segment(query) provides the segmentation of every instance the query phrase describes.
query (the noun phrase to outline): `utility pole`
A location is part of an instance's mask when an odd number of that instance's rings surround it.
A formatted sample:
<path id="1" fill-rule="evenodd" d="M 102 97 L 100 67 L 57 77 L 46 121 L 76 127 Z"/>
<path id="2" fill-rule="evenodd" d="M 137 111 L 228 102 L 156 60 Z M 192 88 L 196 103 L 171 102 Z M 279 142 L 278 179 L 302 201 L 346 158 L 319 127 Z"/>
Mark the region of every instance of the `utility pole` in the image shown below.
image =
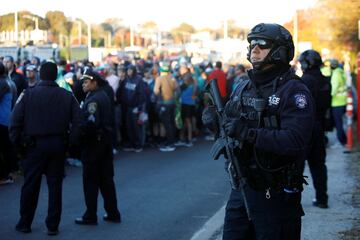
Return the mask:
<path id="1" fill-rule="evenodd" d="M 18 44 L 18 13 L 19 12 L 15 11 L 14 18 L 14 22 L 15 26 L 14 27 L 15 31 L 14 35 L 15 33 L 14 39 L 16 43 L 17 46 Z"/>
<path id="2" fill-rule="evenodd" d="M 34 17 L 35 25 L 35 29 L 36 31 L 39 30 L 38 22 L 38 18 L 36 17 Z"/>
<path id="3" fill-rule="evenodd" d="M 88 57 L 90 60 L 91 45 L 91 24 L 89 21 L 87 24 L 87 31 L 88 37 L 87 35 L 88 39 Z"/>
<path id="4" fill-rule="evenodd" d="M 111 32 L 109 30 L 108 35 L 108 47 L 111 48 L 112 42 L 111 36 Z"/>
<path id="5" fill-rule="evenodd" d="M 228 37 L 228 22 L 226 18 L 224 21 L 224 30 L 223 28 L 224 32 L 224 39 L 227 39 Z"/>
<path id="6" fill-rule="evenodd" d="M 294 31 L 293 38 L 295 50 L 294 53 L 295 53 L 295 57 L 297 57 L 298 53 L 298 21 L 297 10 L 295 10 L 295 12 L 293 22 L 293 33 Z"/>
<path id="7" fill-rule="evenodd" d="M 81 45 L 82 35 L 82 28 L 81 21 L 77 20 L 78 26 L 78 41 L 79 45 Z"/>
<path id="8" fill-rule="evenodd" d="M 134 45 L 134 28 L 133 23 L 131 23 L 130 28 L 130 46 L 133 47 Z"/>

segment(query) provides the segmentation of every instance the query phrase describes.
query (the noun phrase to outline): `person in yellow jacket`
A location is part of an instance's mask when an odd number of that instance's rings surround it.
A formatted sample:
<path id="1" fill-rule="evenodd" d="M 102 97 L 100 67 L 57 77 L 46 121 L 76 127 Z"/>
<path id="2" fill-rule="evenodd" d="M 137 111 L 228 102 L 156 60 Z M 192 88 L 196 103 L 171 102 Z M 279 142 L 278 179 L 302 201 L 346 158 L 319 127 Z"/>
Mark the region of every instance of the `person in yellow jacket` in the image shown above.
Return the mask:
<path id="1" fill-rule="evenodd" d="M 347 138 L 343 126 L 343 116 L 346 110 L 347 94 L 346 77 L 343 69 L 339 66 L 339 62 L 335 59 L 330 59 L 331 75 L 331 83 L 332 89 L 331 93 L 332 97 L 332 113 L 337 133 L 337 137 L 340 143 L 344 146 L 347 142 Z"/>

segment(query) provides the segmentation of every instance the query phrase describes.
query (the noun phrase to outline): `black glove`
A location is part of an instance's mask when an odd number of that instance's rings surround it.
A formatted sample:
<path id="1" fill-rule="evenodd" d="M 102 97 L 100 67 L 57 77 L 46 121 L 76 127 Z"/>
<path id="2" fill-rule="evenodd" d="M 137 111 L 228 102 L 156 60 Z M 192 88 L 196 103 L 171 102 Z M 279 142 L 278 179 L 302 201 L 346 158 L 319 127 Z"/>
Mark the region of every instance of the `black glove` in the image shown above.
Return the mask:
<path id="1" fill-rule="evenodd" d="M 247 126 L 242 120 L 238 119 L 225 119 L 224 123 L 223 124 L 225 132 L 229 137 L 237 139 L 241 141 L 246 140 L 246 139 L 248 132 L 248 128 Z"/>
<path id="2" fill-rule="evenodd" d="M 217 119 L 217 115 L 215 106 L 210 105 L 203 110 L 202 115 L 202 121 L 205 126 L 208 127 L 216 123 Z"/>
<path id="3" fill-rule="evenodd" d="M 257 135 L 257 133 L 256 129 L 250 128 L 248 128 L 246 123 L 239 119 L 225 119 L 225 120 L 223 124 L 225 132 L 228 136 L 236 139 L 242 141 L 247 141 L 251 143 L 254 143 L 256 139 Z"/>

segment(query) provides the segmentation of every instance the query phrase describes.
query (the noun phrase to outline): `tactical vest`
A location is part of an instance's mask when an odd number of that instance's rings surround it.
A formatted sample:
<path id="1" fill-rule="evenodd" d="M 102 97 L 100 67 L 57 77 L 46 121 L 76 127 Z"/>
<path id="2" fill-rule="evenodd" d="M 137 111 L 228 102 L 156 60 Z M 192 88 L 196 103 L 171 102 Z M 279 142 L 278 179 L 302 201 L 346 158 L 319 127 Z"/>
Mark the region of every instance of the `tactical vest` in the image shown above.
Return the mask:
<path id="1" fill-rule="evenodd" d="M 279 81 L 284 81 L 283 85 L 288 84 L 292 81 L 297 81 L 301 79 L 295 75 L 288 72 L 289 73 L 283 75 L 264 85 L 256 88 L 254 83 L 249 80 L 242 81 L 233 92 L 228 103 L 225 105 L 225 113 L 228 118 L 241 118 L 247 125 L 250 128 L 280 129 L 280 114 L 279 103 L 283 93 L 278 89 Z M 235 156 L 239 159 L 244 169 L 246 179 L 248 183 L 253 189 L 258 190 L 271 189 L 283 192 L 285 188 L 292 189 L 302 190 L 303 177 L 302 176 L 302 167 L 301 163 L 289 162 L 289 157 L 285 156 L 281 156 L 273 153 L 258 149 L 252 144 L 245 142 L 242 149 L 234 149 Z"/>

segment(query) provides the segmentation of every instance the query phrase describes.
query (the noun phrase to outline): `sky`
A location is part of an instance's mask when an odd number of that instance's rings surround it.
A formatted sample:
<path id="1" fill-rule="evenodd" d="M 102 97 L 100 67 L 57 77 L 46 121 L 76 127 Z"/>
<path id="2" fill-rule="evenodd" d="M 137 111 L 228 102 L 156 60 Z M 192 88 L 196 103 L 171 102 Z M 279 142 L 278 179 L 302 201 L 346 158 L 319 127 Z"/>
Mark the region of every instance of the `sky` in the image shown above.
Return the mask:
<path id="1" fill-rule="evenodd" d="M 231 19 L 235 20 L 238 26 L 249 28 L 261 22 L 267 22 L 283 24 L 291 20 L 296 9 L 306 9 L 314 5 L 317 0 L 215 0 L 152 0 L 86 0 L 14 0 L 10 1 L 6 0 L 0 0 L 0 15 L 6 14 L 12 12 L 26 10 L 43 17 L 47 11 L 59 10 L 64 12 L 66 17 L 75 18 L 80 18 L 88 22 L 95 23 L 100 23 L 109 18 L 117 17 L 123 20 L 125 24 L 138 24 L 150 21 L 156 22 L 159 27 L 164 30 L 168 30 L 179 25 L 184 22 L 192 25 L 199 30 L 204 27 L 219 28 L 225 19 Z"/>

